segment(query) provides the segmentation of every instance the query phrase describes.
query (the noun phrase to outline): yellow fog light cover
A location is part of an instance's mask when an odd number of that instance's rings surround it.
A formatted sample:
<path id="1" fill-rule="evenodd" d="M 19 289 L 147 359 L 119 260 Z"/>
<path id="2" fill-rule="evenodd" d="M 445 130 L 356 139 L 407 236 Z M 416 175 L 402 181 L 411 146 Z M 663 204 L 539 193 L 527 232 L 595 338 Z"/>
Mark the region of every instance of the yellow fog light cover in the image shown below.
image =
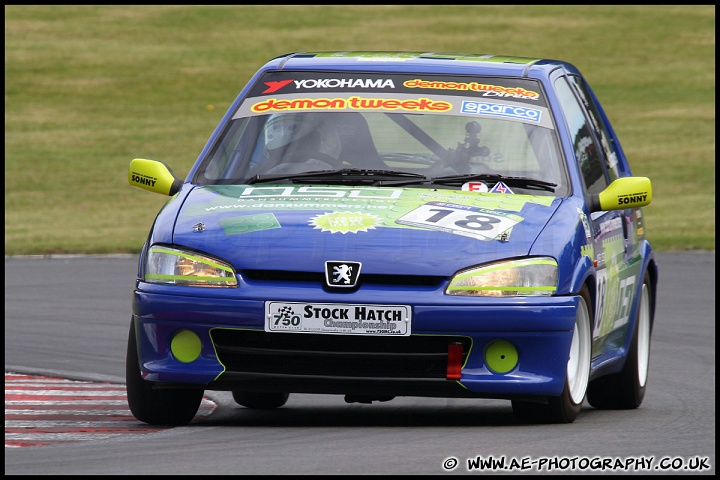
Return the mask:
<path id="1" fill-rule="evenodd" d="M 518 353 L 515 347 L 510 342 L 503 340 L 493 340 L 487 347 L 485 351 L 485 361 L 488 368 L 494 372 L 503 374 L 511 371 L 517 366 L 518 360 Z"/>
<path id="2" fill-rule="evenodd" d="M 201 342 L 199 337 L 194 333 L 188 330 L 181 330 L 173 336 L 171 343 L 171 351 L 177 360 L 184 363 L 189 363 L 195 360 L 200 356 L 201 350 Z"/>

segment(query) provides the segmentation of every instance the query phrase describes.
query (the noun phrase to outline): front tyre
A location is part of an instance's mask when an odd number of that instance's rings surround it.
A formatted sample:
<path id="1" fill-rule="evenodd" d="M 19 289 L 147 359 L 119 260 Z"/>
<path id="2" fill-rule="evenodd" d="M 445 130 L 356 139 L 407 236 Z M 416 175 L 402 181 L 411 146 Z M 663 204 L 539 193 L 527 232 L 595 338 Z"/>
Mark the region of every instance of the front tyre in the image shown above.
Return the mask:
<path id="1" fill-rule="evenodd" d="M 136 419 L 151 425 L 163 425 L 178 426 L 188 424 L 195 416 L 202 401 L 204 390 L 200 389 L 155 389 L 153 383 L 142 379 L 138 356 L 135 330 L 133 321 L 131 323 L 127 346 L 126 367 L 126 377 L 127 399 L 130 410 Z"/>
<path id="2" fill-rule="evenodd" d="M 634 409 L 640 406 L 644 398 L 648 376 L 650 351 L 652 290 L 649 275 L 646 271 L 640 293 L 637 317 L 630 346 L 623 370 L 619 373 L 605 376 L 592 381 L 589 386 L 588 393 L 588 403 L 596 409 Z"/>
<path id="3" fill-rule="evenodd" d="M 567 365 L 565 385 L 560 397 L 550 397 L 546 403 L 512 400 L 513 414 L 521 421 L 527 423 L 572 423 L 580 413 L 587 389 L 591 362 L 591 348 L 592 340 L 591 336 L 592 314 L 590 297 L 588 289 L 584 286 L 580 292 L 580 297 Z"/>

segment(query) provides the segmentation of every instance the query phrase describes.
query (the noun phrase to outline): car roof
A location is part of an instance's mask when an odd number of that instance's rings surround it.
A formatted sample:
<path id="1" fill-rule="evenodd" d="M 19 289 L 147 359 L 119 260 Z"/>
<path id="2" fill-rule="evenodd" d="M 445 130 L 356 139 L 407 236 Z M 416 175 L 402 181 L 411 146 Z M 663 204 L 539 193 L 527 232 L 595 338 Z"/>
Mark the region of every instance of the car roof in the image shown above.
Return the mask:
<path id="1" fill-rule="evenodd" d="M 556 68 L 564 68 L 567 72 L 579 74 L 578 68 L 567 62 L 553 59 L 482 54 L 392 51 L 339 51 L 335 52 L 296 52 L 278 56 L 267 63 L 261 70 L 319 70 L 393 72 L 408 73 L 412 72 L 432 74 L 491 75 L 540 78 L 546 77 Z"/>

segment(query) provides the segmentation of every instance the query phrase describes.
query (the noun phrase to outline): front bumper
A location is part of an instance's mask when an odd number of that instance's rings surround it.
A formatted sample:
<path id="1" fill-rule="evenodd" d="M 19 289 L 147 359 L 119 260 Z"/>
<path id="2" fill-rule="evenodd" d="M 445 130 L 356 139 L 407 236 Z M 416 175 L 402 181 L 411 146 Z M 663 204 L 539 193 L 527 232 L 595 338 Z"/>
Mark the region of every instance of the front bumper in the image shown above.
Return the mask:
<path id="1" fill-rule="evenodd" d="M 413 314 L 412 333 L 409 337 L 380 337 L 338 334 L 268 333 L 263 331 L 264 300 L 233 298 L 226 292 L 211 292 L 213 296 L 168 295 L 168 289 L 139 289 L 134 292 L 133 317 L 143 378 L 171 386 L 191 384 L 210 390 L 278 391 L 290 393 L 321 393 L 366 395 L 507 398 L 525 398 L 557 396 L 562 392 L 578 302 L 576 297 L 462 298 L 422 294 L 379 291 L 364 295 L 364 304 L 396 304 L 398 298 L 409 299 Z M 509 371 L 500 373 L 489 367 L 488 347 L 499 341 L 509 342 L 517 354 L 517 364 Z M 180 331 L 192 331 L 200 341 L 200 355 L 192 361 L 180 361 L 170 348 L 173 337 Z M 346 302 L 346 296 L 304 291 L 282 297 L 284 301 Z M 459 378 L 448 378 L 449 344 L 462 345 Z M 358 303 L 358 296 L 350 303 Z"/>

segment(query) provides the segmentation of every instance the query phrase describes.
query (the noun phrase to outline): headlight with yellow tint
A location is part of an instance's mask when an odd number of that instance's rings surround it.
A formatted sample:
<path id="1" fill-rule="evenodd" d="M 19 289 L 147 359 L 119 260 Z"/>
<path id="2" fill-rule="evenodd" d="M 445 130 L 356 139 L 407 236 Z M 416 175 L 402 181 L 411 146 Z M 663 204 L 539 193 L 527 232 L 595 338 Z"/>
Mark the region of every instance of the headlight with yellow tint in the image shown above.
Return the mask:
<path id="1" fill-rule="evenodd" d="M 237 280 L 234 269 L 228 263 L 193 252 L 159 246 L 151 246 L 148 252 L 145 267 L 144 281 L 149 283 L 170 284 L 190 286 L 217 287 L 237 287 Z"/>
<path id="2" fill-rule="evenodd" d="M 470 296 L 547 296 L 552 295 L 556 292 L 558 279 L 556 259 L 548 257 L 535 257 L 523 259 L 505 261 L 461 271 L 454 276 L 445 292 L 449 295 Z"/>

